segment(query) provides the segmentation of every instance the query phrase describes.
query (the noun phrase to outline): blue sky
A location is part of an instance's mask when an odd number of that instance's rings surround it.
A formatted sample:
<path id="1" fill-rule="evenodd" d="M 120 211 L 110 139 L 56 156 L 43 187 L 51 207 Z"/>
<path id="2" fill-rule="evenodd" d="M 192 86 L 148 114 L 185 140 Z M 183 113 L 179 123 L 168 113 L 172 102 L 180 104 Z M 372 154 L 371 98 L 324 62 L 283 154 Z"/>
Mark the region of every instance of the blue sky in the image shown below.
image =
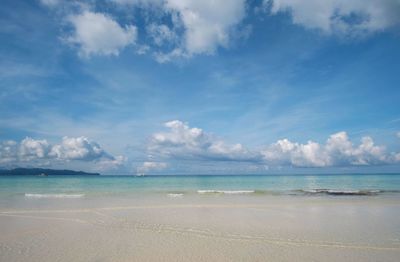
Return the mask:
<path id="1" fill-rule="evenodd" d="M 396 0 L 328 0 L 323 3 L 317 0 L 226 1 L 212 0 L 132 0 L 72 1 L 52 0 L 12 1 L 4 0 L 0 9 L 0 168 L 37 166 L 98 171 L 106 174 L 267 173 L 370 172 L 398 172 L 400 168 L 400 70 L 400 2 Z"/>

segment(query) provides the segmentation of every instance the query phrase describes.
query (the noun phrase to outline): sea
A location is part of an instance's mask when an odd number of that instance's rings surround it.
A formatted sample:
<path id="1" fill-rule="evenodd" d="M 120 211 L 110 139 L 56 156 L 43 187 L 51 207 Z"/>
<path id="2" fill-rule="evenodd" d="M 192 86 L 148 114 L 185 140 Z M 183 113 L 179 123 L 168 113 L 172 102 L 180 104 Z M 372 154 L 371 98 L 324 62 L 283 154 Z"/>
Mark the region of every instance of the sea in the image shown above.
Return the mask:
<path id="1" fill-rule="evenodd" d="M 329 196 L 333 197 L 348 196 L 362 196 L 369 197 L 387 195 L 400 194 L 400 174 L 342 174 L 328 175 L 321 175 L 216 175 L 183 175 L 145 176 L 141 177 L 131 176 L 51 176 L 44 177 L 34 176 L 0 176 L 0 199 L 19 198 L 30 199 L 53 198 L 76 198 L 117 197 L 134 197 L 140 195 L 147 195 L 177 197 L 184 197 L 190 195 L 219 196 L 232 195 L 272 196 L 276 195 L 299 196 Z"/>

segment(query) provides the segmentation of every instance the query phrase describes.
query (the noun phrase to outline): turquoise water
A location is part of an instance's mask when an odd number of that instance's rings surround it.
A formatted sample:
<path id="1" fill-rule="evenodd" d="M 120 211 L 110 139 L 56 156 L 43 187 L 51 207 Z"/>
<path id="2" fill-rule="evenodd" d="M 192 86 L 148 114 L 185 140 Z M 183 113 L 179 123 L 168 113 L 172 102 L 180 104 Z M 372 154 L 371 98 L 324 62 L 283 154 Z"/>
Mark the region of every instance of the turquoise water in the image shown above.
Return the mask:
<path id="1" fill-rule="evenodd" d="M 251 193 L 268 194 L 291 194 L 296 195 L 349 193 L 350 194 L 372 194 L 395 193 L 400 192 L 400 174 L 352 175 L 297 175 L 241 176 L 156 176 L 138 177 L 116 176 L 54 176 L 44 177 L 22 176 L 6 176 L 0 177 L 0 197 L 13 196 L 38 197 L 50 194 L 54 197 L 73 197 L 107 195 L 120 195 L 140 193 L 167 193 L 198 194 L 207 193 L 230 194 L 247 194 Z"/>

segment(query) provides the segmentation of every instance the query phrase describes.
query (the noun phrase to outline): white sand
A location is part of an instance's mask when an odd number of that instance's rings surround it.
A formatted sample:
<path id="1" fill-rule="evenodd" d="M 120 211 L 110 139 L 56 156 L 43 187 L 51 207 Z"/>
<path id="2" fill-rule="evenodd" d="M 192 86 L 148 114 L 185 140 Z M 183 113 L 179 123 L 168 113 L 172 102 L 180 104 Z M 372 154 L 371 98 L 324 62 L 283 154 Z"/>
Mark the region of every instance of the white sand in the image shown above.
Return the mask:
<path id="1" fill-rule="evenodd" d="M 13 206 L 8 205 L 0 208 L 0 261 L 400 261 L 400 200 L 392 197 L 286 197 L 264 196 L 184 196 L 178 198 L 165 196 L 125 199 L 42 199 L 22 200 Z"/>

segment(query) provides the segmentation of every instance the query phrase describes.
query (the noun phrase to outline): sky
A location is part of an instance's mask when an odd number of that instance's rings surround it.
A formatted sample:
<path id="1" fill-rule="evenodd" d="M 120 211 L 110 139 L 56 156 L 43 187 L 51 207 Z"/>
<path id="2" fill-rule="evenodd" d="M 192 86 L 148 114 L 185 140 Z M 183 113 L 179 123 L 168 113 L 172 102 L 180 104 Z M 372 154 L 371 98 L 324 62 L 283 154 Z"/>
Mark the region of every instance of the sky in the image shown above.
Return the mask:
<path id="1" fill-rule="evenodd" d="M 0 168 L 33 167 L 73 169 L 119 175 L 152 174 L 203 174 L 354 173 L 400 172 L 400 0 L 247 0 L 81 0 L 3 0 L 0 6 Z"/>

